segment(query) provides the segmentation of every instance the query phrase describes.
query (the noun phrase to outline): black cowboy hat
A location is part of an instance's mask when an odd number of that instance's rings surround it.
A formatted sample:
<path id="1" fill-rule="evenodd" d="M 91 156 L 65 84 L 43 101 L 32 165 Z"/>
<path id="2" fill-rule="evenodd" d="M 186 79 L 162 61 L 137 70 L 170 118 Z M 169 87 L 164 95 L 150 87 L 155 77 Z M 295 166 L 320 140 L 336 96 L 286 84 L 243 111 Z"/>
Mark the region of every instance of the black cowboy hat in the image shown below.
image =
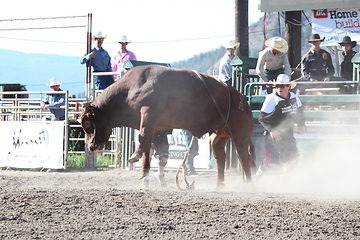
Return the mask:
<path id="1" fill-rule="evenodd" d="M 310 42 L 310 43 L 316 41 L 322 41 L 320 42 L 324 41 L 325 37 L 322 39 L 321 40 L 319 34 L 312 34 L 310 38 L 311 39 L 307 41 Z"/>
<path id="2" fill-rule="evenodd" d="M 338 42 L 338 44 L 342 45 L 341 46 L 346 44 L 350 44 L 352 48 L 356 46 L 357 44 L 357 42 L 355 41 L 351 41 L 351 38 L 349 36 L 345 36 L 345 38 L 344 36 L 342 42 Z"/>

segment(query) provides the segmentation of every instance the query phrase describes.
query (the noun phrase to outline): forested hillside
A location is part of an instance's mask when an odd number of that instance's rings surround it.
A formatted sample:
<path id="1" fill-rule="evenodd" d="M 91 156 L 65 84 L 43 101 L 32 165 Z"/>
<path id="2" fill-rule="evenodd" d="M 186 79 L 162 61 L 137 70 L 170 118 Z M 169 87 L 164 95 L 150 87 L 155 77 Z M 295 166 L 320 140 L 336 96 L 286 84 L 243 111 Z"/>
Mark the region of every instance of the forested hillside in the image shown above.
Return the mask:
<path id="1" fill-rule="evenodd" d="M 207 52 L 194 55 L 193 57 L 186 60 L 181 61 L 171 64 L 172 67 L 181 69 L 196 70 L 200 72 L 208 74 L 212 74 L 212 69 L 218 68 L 219 63 L 218 63 L 226 51 L 225 47 L 221 47 Z"/>
<path id="2" fill-rule="evenodd" d="M 275 36 L 280 36 L 284 39 L 285 29 L 285 23 L 284 19 L 285 13 L 284 12 L 280 13 L 268 13 L 266 29 L 264 27 L 264 16 L 257 22 L 252 24 L 249 29 L 249 57 L 253 57 L 257 58 L 259 53 L 263 48 L 265 36 L 267 40 L 268 39 Z M 196 70 L 203 73 L 208 74 L 213 74 L 213 69 L 217 75 L 218 71 L 219 62 L 221 58 L 226 52 L 225 47 L 221 47 L 204 53 L 198 54 L 193 57 L 186 60 L 181 61 L 172 63 L 172 67 L 177 68 L 192 70 Z M 311 32 L 311 26 L 307 23 L 307 19 L 303 14 L 302 19 L 302 23 L 306 23 L 302 27 L 302 55 L 310 49 L 310 44 L 306 41 L 310 38 Z M 311 11 L 305 11 L 306 16 L 310 17 Z"/>

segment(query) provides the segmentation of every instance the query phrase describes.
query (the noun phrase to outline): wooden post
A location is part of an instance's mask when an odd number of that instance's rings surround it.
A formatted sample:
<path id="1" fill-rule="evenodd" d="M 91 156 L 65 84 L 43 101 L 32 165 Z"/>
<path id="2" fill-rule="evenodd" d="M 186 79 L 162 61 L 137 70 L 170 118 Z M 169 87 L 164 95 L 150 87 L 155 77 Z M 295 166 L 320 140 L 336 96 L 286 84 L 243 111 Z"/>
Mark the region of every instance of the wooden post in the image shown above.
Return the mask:
<path id="1" fill-rule="evenodd" d="M 236 49 L 235 54 L 237 56 L 243 56 L 248 57 L 249 55 L 249 36 L 248 15 L 248 0 L 236 0 L 235 3 L 235 42 L 239 42 L 240 44 L 239 48 Z"/>
<path id="2" fill-rule="evenodd" d="M 248 0 L 235 0 L 235 42 L 239 42 L 240 44 L 239 48 L 236 49 L 235 54 L 237 56 L 241 56 L 248 57 L 249 55 L 249 36 L 248 15 Z M 243 79 L 244 78 L 240 78 L 240 81 L 239 86 L 241 92 L 244 84 Z M 246 72 L 242 74 L 247 74 L 247 72 Z"/>
<path id="3" fill-rule="evenodd" d="M 240 46 L 236 49 L 235 54 L 237 56 L 242 56 L 249 57 L 249 37 L 248 14 L 248 0 L 235 0 L 235 42 L 239 42 Z M 236 168 L 238 160 L 234 150 L 234 145 L 232 141 L 226 145 L 230 148 L 226 151 L 229 153 L 229 162 L 226 162 L 226 165 L 231 168 Z M 238 88 L 241 92 L 244 82 L 241 76 Z M 232 80 L 235 81 L 236 78 Z"/>
<path id="4" fill-rule="evenodd" d="M 302 58 L 301 53 L 301 11 L 288 11 L 286 12 L 285 21 L 285 39 L 287 42 L 289 47 L 288 54 L 289 61 L 291 69 L 292 68 L 296 68 L 301 61 Z M 293 73 L 292 79 L 296 79 L 300 77 L 301 75 L 300 71 L 297 71 Z M 297 68 L 300 69 L 300 66 Z"/>

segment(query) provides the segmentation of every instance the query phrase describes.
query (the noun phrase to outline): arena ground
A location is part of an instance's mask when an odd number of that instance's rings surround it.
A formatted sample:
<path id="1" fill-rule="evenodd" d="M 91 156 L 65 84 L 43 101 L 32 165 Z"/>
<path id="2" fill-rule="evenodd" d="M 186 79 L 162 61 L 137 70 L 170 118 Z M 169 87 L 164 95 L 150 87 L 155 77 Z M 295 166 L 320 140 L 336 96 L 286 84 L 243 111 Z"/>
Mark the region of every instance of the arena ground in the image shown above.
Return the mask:
<path id="1" fill-rule="evenodd" d="M 204 171 L 188 180 L 195 180 L 195 191 L 178 191 L 175 184 L 175 171 L 166 172 L 168 188 L 161 188 L 151 173 L 149 190 L 139 190 L 140 180 L 138 180 L 139 171 L 118 170 L 100 171 L 66 171 L 60 172 L 5 170 L 0 171 L 0 239 L 360 239 L 360 195 L 357 176 L 354 188 L 343 187 L 351 181 L 340 179 L 341 184 L 335 184 L 340 180 L 324 178 L 330 171 L 309 177 L 307 167 L 301 164 L 291 173 L 272 173 L 257 179 L 251 183 L 244 183 L 240 171 L 232 170 L 225 172 L 226 190 L 215 191 L 216 171 Z"/>

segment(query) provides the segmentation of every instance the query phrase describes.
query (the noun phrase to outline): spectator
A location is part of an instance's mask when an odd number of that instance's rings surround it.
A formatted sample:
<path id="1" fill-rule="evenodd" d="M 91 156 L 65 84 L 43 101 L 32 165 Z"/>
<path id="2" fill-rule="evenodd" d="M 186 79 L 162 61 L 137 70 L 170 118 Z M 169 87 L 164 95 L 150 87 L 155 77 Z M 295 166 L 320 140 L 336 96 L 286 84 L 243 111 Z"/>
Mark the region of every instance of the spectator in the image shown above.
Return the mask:
<path id="1" fill-rule="evenodd" d="M 264 138 L 265 158 L 262 165 L 259 168 L 256 175 L 257 176 L 265 171 L 270 167 L 274 165 L 278 165 L 282 162 L 290 162 L 298 157 L 299 155 L 295 139 L 293 135 L 293 127 L 296 122 L 299 128 L 298 133 L 301 134 L 305 133 L 305 122 L 303 106 L 299 98 L 294 93 L 289 91 L 292 88 L 296 87 L 296 82 L 290 82 L 288 76 L 284 74 L 280 74 L 275 82 L 276 92 L 271 94 L 267 95 L 260 112 L 259 121 L 264 129 Z"/>
<path id="2" fill-rule="evenodd" d="M 107 36 L 105 34 L 105 37 L 101 31 L 100 31 L 95 35 L 93 37 L 93 41 L 95 41 L 96 45 L 89 54 L 85 55 L 81 58 L 80 63 L 82 64 L 86 63 L 91 60 L 91 64 L 93 69 L 93 72 L 112 72 L 111 67 L 111 59 L 107 51 L 103 49 L 102 45 Z M 112 76 L 95 76 L 95 86 L 96 86 L 98 90 L 103 90 L 113 83 L 114 81 L 114 77 Z"/>
<path id="3" fill-rule="evenodd" d="M 346 79 L 347 80 L 352 81 L 353 79 L 353 65 L 351 61 L 354 56 L 356 53 L 353 49 L 357 44 L 357 42 L 355 41 L 351 41 L 351 39 L 349 36 L 345 36 L 342 41 L 343 42 L 339 42 L 342 48 L 342 53 L 344 57 L 344 58 L 341 64 L 341 77 Z"/>
<path id="4" fill-rule="evenodd" d="M 188 156 L 185 162 L 186 174 L 186 175 L 190 176 L 191 175 L 197 175 L 197 173 L 195 170 L 193 161 L 195 156 L 198 154 L 198 140 L 195 136 L 193 142 L 193 143 Z M 187 130 L 182 130 L 184 135 L 184 138 L 186 146 L 186 151 L 188 150 L 193 136 L 191 132 Z"/>
<path id="5" fill-rule="evenodd" d="M 159 131 L 155 132 L 155 133 L 152 146 L 150 150 L 150 158 L 152 155 L 154 150 L 156 151 L 155 152 L 154 156 L 158 156 L 159 159 L 158 164 L 158 171 L 154 173 L 155 178 L 159 181 L 161 187 L 165 187 L 167 186 L 165 178 L 164 170 L 168 160 L 169 149 L 169 145 L 167 137 L 167 134 L 171 134 L 173 130 L 165 130 L 163 131 Z M 149 174 L 148 174 L 143 178 L 143 182 L 141 184 L 141 189 L 147 189 L 149 186 Z"/>
<path id="6" fill-rule="evenodd" d="M 65 120 L 65 109 L 58 108 L 65 105 L 65 94 L 47 94 L 44 98 L 41 103 L 41 109 L 45 110 L 50 109 L 51 115 L 52 116 L 47 116 L 42 120 L 49 120 L 54 121 Z M 59 88 L 62 83 L 59 83 L 57 78 L 51 78 L 50 80 L 50 84 L 45 84 L 49 87 L 55 92 L 63 91 Z"/>
<path id="7" fill-rule="evenodd" d="M 219 70 L 219 78 L 226 83 L 230 85 L 232 85 L 232 67 L 230 64 L 230 63 L 233 59 L 235 55 L 235 52 L 236 48 L 241 44 L 239 43 L 235 43 L 235 41 L 231 40 L 227 46 L 226 45 L 227 52 L 222 58 L 220 61 Z"/>
<path id="8" fill-rule="evenodd" d="M 304 78 L 304 81 L 308 81 L 312 82 L 317 81 L 329 81 L 333 77 L 334 73 L 334 67 L 332 63 L 332 59 L 330 54 L 326 51 L 320 48 L 320 44 L 324 41 L 325 37 L 321 40 L 319 34 L 312 34 L 308 41 L 311 45 L 311 48 L 306 54 L 302 61 L 302 67 L 301 71 Z"/>
<path id="9" fill-rule="evenodd" d="M 120 73 L 121 74 L 117 76 L 120 77 L 125 73 L 125 69 L 123 67 L 124 63 L 128 60 L 137 60 L 135 54 L 127 49 L 127 45 L 128 45 L 132 42 L 128 40 L 126 35 L 123 35 L 122 39 L 119 41 L 118 42 L 120 45 L 120 49 L 116 55 L 115 56 L 112 63 L 112 71 Z"/>
<path id="10" fill-rule="evenodd" d="M 291 70 L 287 54 L 288 49 L 288 45 L 286 41 L 280 37 L 274 37 L 266 40 L 265 45 L 269 47 L 265 49 L 259 53 L 259 57 L 257 62 L 256 71 L 259 76 L 264 82 L 268 82 L 276 79 L 279 74 L 286 74 L 291 80 Z M 262 88 L 262 95 L 266 95 L 272 93 L 272 85 L 268 85 Z"/>

